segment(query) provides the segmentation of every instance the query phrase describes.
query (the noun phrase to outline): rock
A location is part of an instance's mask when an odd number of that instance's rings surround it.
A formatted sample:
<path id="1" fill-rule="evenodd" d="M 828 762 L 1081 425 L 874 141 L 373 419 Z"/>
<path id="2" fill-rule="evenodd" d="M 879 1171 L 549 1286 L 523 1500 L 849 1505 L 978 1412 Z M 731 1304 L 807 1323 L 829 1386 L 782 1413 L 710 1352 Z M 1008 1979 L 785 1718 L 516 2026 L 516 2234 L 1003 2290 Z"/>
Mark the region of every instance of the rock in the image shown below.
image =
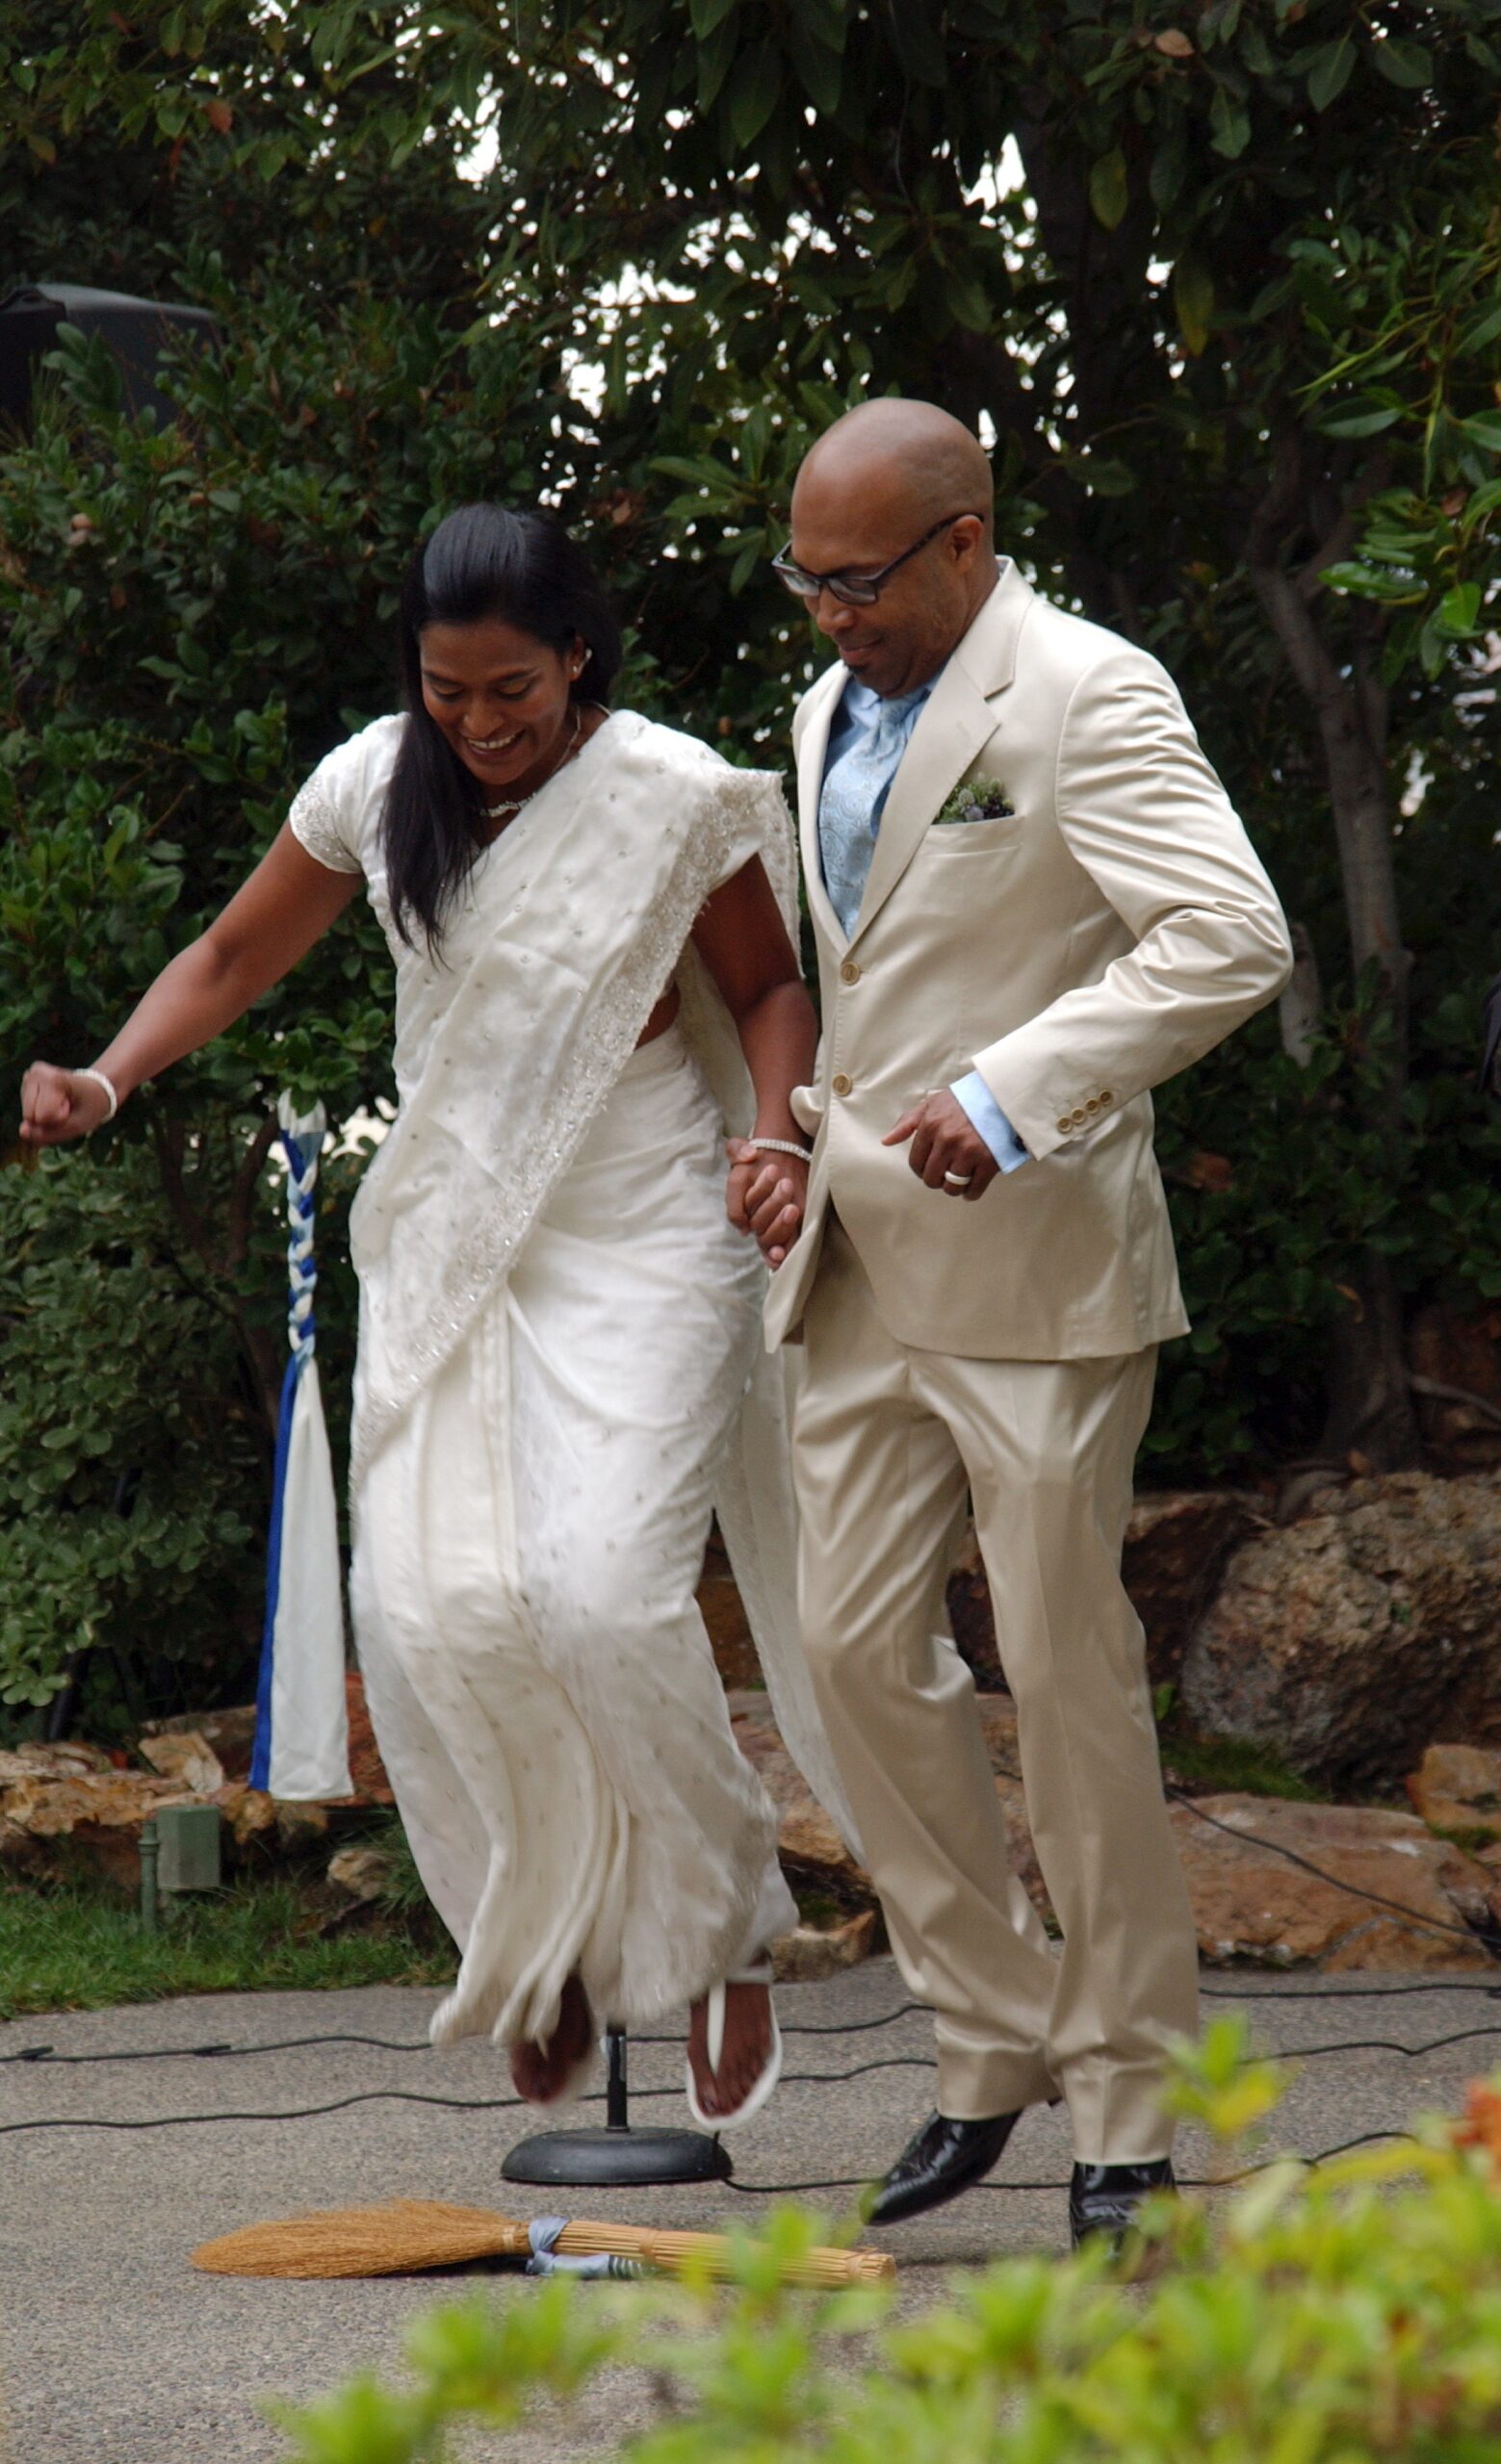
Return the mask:
<path id="1" fill-rule="evenodd" d="M 869 1908 L 874 1896 L 869 1876 L 852 1856 L 831 1819 L 815 1800 L 783 1744 L 764 1693 L 735 1692 L 729 1698 L 732 1725 L 738 1745 L 758 1773 L 779 1814 L 779 1855 L 794 1887 L 820 1892 L 844 1908 Z"/>
<path id="2" fill-rule="evenodd" d="M 256 1706 L 252 1704 L 217 1710 L 186 1713 L 147 1724 L 138 1749 L 158 1770 L 168 1767 L 147 1752 L 146 1741 L 190 1734 L 196 1735 L 219 1761 L 225 1781 L 246 1780 L 250 1771 L 256 1724 Z"/>
<path id="3" fill-rule="evenodd" d="M 1126 1586 L 1146 1630 L 1149 1677 L 1153 1686 L 1178 1682 L 1187 1644 L 1215 1593 L 1230 1554 L 1267 1521 L 1254 1497 L 1234 1491 L 1145 1494 L 1136 1498 L 1127 1524 L 1122 1563 Z"/>
<path id="4" fill-rule="evenodd" d="M 1490 1969 L 1495 1963 L 1477 1930 L 1501 1935 L 1501 1842 L 1478 1859 L 1436 1837 L 1414 1815 L 1383 1809 L 1342 1807 L 1221 1793 L 1195 1801 L 1229 1835 L 1181 1803 L 1169 1810 L 1192 1900 L 1202 1957 L 1212 1963 L 1389 1970 Z M 817 1889 L 858 1916 L 874 1913 L 872 1886 L 808 1791 L 782 1744 L 763 1695 L 730 1698 L 736 1734 L 780 1810 L 782 1860 L 796 1886 Z M 1054 1922 L 1030 1835 L 1020 1774 L 1015 1707 L 1008 1697 L 981 1697 L 981 1723 L 1005 1820 L 1011 1863 L 1047 1924 Z M 801 1939 L 814 1929 L 802 1928 L 778 1948 L 778 1975 L 829 1974 L 839 1956 Z M 1364 1890 L 1410 1912 L 1410 1921 L 1358 1895 Z M 1288 1849 L 1329 1877 L 1323 1881 L 1281 1853 Z M 783 1967 L 784 1952 L 789 1964 L 806 1957 L 831 1964 Z M 1501 1776 L 1501 1754 L 1481 1758 Z"/>
<path id="5" fill-rule="evenodd" d="M 1212 1598 L 1229 1555 L 1266 1520 L 1256 1500 L 1247 1493 L 1230 1491 L 1146 1494 L 1136 1499 L 1127 1527 L 1122 1566 L 1126 1587 L 1146 1630 L 1149 1672 L 1152 1685 L 1178 1681 L 1189 1637 Z M 972 1522 L 947 1587 L 947 1609 L 955 1640 L 982 1694 L 1006 1691 L 987 1580 Z"/>
<path id="6" fill-rule="evenodd" d="M 153 1771 L 201 1798 L 212 1798 L 225 1784 L 226 1775 L 220 1760 L 199 1731 L 186 1731 L 169 1733 L 143 1734 L 138 1750 Z"/>
<path id="7" fill-rule="evenodd" d="M 1022 1882 L 1040 1916 L 1051 1932 L 1058 1930 L 1033 1843 L 1021 1782 L 999 1773 L 995 1776 L 995 1785 L 1005 1820 L 1010 1867 Z"/>
<path id="8" fill-rule="evenodd" d="M 746 1614 L 716 1527 L 707 1548 L 703 1571 L 697 1590 L 697 1601 L 707 1628 L 718 1674 L 727 1690 L 756 1688 L 762 1683 L 762 1672 Z"/>
<path id="9" fill-rule="evenodd" d="M 346 1678 L 349 1769 L 353 1791 L 350 1803 L 393 1807 L 396 1799 L 381 1760 L 366 1704 L 362 1679 L 356 1671 L 349 1671 Z"/>
<path id="10" fill-rule="evenodd" d="M 1410 1471 L 1319 1492 L 1304 1521 L 1255 1538 L 1232 1556 L 1218 1597 L 1200 1623 L 1182 1662 L 1181 1707 L 1199 1731 L 1266 1743 L 1299 1770 L 1334 1788 L 1394 1784 L 1436 1739 L 1461 1733 L 1480 1744 L 1501 1743 L 1501 1474 L 1445 1480 Z"/>
<path id="11" fill-rule="evenodd" d="M 1382 1809 L 1337 1807 L 1231 1794 L 1201 1798 L 1198 1809 L 1174 1804 L 1171 1816 L 1190 1891 L 1203 1958 L 1215 1963 L 1249 1961 L 1276 1966 L 1311 1965 L 1326 1970 L 1493 1969 L 1495 1960 L 1468 1928 L 1501 1924 L 1501 1892 L 1487 1866 L 1434 1836 L 1411 1815 Z M 1413 1923 L 1358 1895 L 1363 1890 L 1412 1912 Z M 1287 1848 L 1331 1877 L 1323 1881 L 1276 1852 Z M 1199 1813 L 1211 1815 L 1234 1836 L 1203 1822 Z"/>
<path id="12" fill-rule="evenodd" d="M 0 1863 L 35 1879 L 67 1881 L 91 1874 L 129 1891 L 138 1888 L 140 1877 L 140 1835 L 144 1823 L 165 1806 L 194 1803 L 193 1796 L 167 1778 L 107 1768 L 59 1778 L 34 1773 L 0 1786 Z"/>
<path id="13" fill-rule="evenodd" d="M 349 1847 L 336 1852 L 327 1865 L 327 1881 L 360 1903 L 378 1903 L 388 1892 L 396 1871 L 395 1860 L 381 1849 Z"/>
<path id="14" fill-rule="evenodd" d="M 28 1742 L 13 1750 L 0 1752 L 0 1788 L 35 1778 L 66 1779 L 89 1773 L 107 1772 L 115 1768 L 108 1754 L 83 1741 L 39 1742 Z"/>
<path id="15" fill-rule="evenodd" d="M 774 1977 L 777 1983 L 810 1982 L 825 1978 L 858 1964 L 885 1945 L 879 1912 L 873 1907 L 853 1913 L 834 1927 L 824 1929 L 803 1924 L 772 1944 Z"/>
<path id="16" fill-rule="evenodd" d="M 1004 1673 L 1000 1663 L 988 1580 L 972 1522 L 968 1527 L 963 1548 L 947 1581 L 946 1604 L 951 1633 L 982 1697 L 1007 1691 Z"/>
<path id="17" fill-rule="evenodd" d="M 1418 1310 L 1409 1330 L 1409 1356 L 1425 1438 L 1456 1471 L 1495 1463 L 1501 1455 L 1501 1304 L 1494 1303 L 1475 1316 L 1462 1316 L 1435 1303 Z"/>
<path id="18" fill-rule="evenodd" d="M 271 1799 L 278 1853 L 294 1861 L 321 1848 L 327 1836 L 330 1819 L 327 1808 L 321 1804 Z"/>
<path id="19" fill-rule="evenodd" d="M 214 1793 L 214 1802 L 219 1806 L 222 1817 L 225 1849 L 231 1862 L 244 1863 L 258 1846 L 270 1846 L 275 1835 L 275 1805 L 267 1793 L 249 1788 L 243 1780 L 231 1780 Z"/>
<path id="20" fill-rule="evenodd" d="M 994 1772 L 1020 1784 L 1022 1775 L 1018 1738 L 1018 1723 L 1014 1702 L 1008 1697 L 981 1697 L 978 1706 L 981 1727 Z"/>
<path id="21" fill-rule="evenodd" d="M 1501 1840 L 1501 1753 L 1465 1745 L 1439 1743 L 1429 1746 L 1418 1770 L 1408 1777 L 1406 1786 L 1414 1810 L 1425 1823 L 1438 1830 L 1485 1830 Z"/>

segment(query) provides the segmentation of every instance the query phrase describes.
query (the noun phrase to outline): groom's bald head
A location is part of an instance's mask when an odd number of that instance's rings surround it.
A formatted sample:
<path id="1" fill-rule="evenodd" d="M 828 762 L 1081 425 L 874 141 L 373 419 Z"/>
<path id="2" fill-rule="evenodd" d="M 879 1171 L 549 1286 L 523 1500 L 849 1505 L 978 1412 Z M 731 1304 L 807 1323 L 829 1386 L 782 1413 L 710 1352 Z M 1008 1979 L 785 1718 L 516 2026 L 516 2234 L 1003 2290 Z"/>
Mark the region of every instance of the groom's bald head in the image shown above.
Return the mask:
<path id="1" fill-rule="evenodd" d="M 963 635 L 995 582 L 993 480 L 988 457 L 972 433 L 937 404 L 884 398 L 861 405 L 841 417 L 814 446 L 801 466 L 792 497 L 790 554 L 806 571 L 819 575 L 870 574 L 890 564 L 939 525 L 938 535 L 898 568 L 870 607 L 848 607 L 826 588 L 810 606 L 852 672 L 884 697 L 911 691 L 936 674 Z"/>
<path id="2" fill-rule="evenodd" d="M 972 432 L 935 403 L 893 398 L 870 400 L 846 413 L 815 442 L 802 464 L 793 497 L 794 521 L 799 501 L 813 492 L 843 498 L 853 495 L 875 500 L 923 527 L 956 511 L 976 513 L 985 524 L 987 546 L 993 537 L 994 485 L 989 458 Z"/>

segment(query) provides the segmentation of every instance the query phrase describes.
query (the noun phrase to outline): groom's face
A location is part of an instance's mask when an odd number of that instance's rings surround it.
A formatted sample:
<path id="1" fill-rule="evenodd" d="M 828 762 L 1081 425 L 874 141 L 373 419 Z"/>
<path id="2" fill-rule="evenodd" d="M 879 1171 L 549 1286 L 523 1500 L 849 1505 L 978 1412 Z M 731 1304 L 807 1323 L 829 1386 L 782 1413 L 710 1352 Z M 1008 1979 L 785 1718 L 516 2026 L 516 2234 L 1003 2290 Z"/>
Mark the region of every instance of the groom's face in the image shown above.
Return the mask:
<path id="1" fill-rule="evenodd" d="M 850 607 L 827 587 L 808 603 L 813 619 L 858 680 L 886 699 L 915 690 L 936 675 L 965 633 L 983 591 L 978 589 L 980 561 L 985 557 L 984 525 L 961 505 L 935 507 L 913 487 L 905 467 L 862 461 L 831 468 L 817 462 L 801 473 L 792 498 L 790 553 L 808 574 L 862 577 L 876 573 L 905 553 L 947 511 L 961 517 L 945 526 L 883 583 L 873 605 Z"/>

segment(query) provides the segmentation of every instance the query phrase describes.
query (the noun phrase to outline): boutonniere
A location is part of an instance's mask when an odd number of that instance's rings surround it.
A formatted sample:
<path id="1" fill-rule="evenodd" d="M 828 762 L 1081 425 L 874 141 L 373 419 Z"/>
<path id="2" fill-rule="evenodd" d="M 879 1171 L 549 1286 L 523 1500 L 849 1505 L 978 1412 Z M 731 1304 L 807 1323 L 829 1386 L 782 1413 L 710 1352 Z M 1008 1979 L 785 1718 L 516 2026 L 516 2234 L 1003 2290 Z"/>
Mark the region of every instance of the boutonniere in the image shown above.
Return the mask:
<path id="1" fill-rule="evenodd" d="M 994 779 L 982 776 L 964 783 L 953 790 L 937 817 L 939 824 L 966 823 L 1013 816 L 1015 808 L 1001 784 Z"/>

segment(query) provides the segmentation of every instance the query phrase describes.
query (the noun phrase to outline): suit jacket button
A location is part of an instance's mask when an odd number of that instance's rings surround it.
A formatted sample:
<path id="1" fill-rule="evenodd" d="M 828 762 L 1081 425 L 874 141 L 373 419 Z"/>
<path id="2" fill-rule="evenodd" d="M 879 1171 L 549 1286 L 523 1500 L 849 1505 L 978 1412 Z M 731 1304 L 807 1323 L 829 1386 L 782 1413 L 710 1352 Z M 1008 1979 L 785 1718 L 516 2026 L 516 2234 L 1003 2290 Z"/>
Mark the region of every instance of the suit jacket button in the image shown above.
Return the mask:
<path id="1" fill-rule="evenodd" d="M 847 1096 L 852 1091 L 853 1082 L 845 1072 L 837 1072 L 831 1082 L 833 1094 L 841 1097 Z"/>
<path id="2" fill-rule="evenodd" d="M 1086 1113 L 1080 1108 L 1074 1111 L 1070 1117 L 1072 1126 L 1082 1125 L 1087 1117 Z"/>
<path id="3" fill-rule="evenodd" d="M 1056 1125 L 1061 1132 L 1067 1132 L 1072 1124 L 1072 1116 L 1063 1116 L 1058 1118 Z"/>
<path id="4" fill-rule="evenodd" d="M 1101 1106 L 1109 1106 L 1114 1100 L 1113 1093 L 1109 1091 L 1102 1091 L 1099 1100 Z"/>
<path id="5" fill-rule="evenodd" d="M 862 972 L 859 963 L 847 958 L 841 965 L 840 972 L 841 982 L 851 986 L 860 980 Z"/>

